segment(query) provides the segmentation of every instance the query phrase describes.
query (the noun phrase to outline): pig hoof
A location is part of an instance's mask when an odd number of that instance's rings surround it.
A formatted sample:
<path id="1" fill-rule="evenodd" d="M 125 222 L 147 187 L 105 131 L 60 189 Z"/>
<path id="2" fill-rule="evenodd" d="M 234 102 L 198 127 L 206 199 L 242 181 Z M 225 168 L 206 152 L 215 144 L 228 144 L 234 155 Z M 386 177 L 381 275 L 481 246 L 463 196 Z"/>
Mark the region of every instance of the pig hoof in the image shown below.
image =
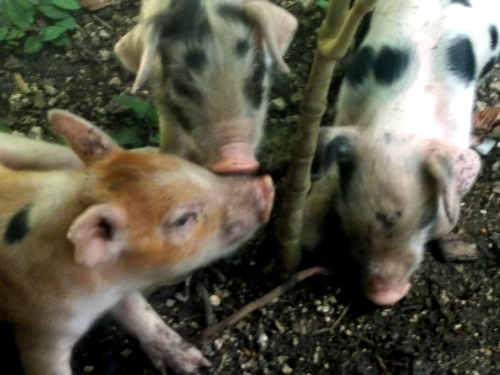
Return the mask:
<path id="1" fill-rule="evenodd" d="M 175 374 L 182 375 L 197 375 L 201 374 L 201 370 L 211 366 L 211 362 L 195 347 L 184 342 L 166 347 L 165 343 L 157 342 L 149 342 L 142 346 L 144 351 L 147 354 L 153 364 L 160 372 L 163 375 L 167 375 L 166 364 L 172 369 Z"/>
<path id="2" fill-rule="evenodd" d="M 460 240 L 458 236 L 453 234 L 449 234 L 443 238 L 439 241 L 440 245 L 440 249 L 443 257 L 446 262 L 461 261 L 468 261 L 475 260 L 479 256 L 479 252 L 475 243 L 470 243 Z"/>

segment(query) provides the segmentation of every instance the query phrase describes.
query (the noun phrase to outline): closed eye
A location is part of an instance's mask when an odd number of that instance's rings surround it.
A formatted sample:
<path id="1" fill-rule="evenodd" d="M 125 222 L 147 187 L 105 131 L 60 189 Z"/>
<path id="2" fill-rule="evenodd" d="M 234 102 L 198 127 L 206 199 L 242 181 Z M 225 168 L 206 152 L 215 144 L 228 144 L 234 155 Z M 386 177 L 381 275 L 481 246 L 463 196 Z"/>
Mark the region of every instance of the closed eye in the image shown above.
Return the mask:
<path id="1" fill-rule="evenodd" d="M 197 213 L 193 212 L 186 212 L 176 219 L 169 224 L 169 226 L 179 228 L 184 226 L 191 222 L 196 221 L 198 216 Z"/>

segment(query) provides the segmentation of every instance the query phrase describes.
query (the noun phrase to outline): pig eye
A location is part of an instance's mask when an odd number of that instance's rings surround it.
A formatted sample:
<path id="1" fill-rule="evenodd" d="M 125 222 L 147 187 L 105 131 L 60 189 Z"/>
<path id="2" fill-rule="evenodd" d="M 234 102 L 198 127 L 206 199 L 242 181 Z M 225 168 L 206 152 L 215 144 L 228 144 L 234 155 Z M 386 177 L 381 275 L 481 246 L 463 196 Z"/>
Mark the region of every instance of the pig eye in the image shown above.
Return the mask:
<path id="1" fill-rule="evenodd" d="M 186 212 L 176 219 L 170 223 L 170 226 L 179 228 L 184 226 L 189 223 L 197 220 L 197 213 L 193 212 Z"/>

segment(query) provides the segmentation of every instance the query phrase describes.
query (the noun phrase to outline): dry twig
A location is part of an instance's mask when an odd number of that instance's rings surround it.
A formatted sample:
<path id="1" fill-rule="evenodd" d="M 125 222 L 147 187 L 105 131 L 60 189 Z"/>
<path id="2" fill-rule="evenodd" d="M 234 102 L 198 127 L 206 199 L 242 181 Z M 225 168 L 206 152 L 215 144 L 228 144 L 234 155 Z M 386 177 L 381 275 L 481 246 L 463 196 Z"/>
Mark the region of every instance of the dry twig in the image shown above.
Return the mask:
<path id="1" fill-rule="evenodd" d="M 263 296 L 249 303 L 235 313 L 219 322 L 208 327 L 199 334 L 200 339 L 206 339 L 218 333 L 241 320 L 246 316 L 257 309 L 261 308 L 273 300 L 279 297 L 296 286 L 300 282 L 314 275 L 326 275 L 330 274 L 330 271 L 323 267 L 315 266 L 299 272 L 293 276 L 286 282 L 282 284 Z"/>

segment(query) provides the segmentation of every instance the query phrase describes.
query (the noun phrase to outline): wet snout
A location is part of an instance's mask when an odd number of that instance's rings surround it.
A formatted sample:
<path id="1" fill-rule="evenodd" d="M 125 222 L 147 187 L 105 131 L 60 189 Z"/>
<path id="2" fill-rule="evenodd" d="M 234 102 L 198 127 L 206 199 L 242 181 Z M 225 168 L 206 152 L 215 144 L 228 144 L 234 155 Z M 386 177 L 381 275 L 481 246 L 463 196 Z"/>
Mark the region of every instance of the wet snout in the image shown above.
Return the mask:
<path id="1" fill-rule="evenodd" d="M 242 142 L 233 142 L 220 147 L 215 157 L 209 160 L 208 168 L 216 173 L 251 173 L 257 170 L 259 164 L 255 157 L 252 149 L 249 144 Z"/>
<path id="2" fill-rule="evenodd" d="M 402 299 L 407 294 L 410 289 L 411 285 L 408 280 L 397 280 L 385 279 L 379 275 L 375 275 L 370 279 L 364 282 L 363 287 L 363 292 L 367 299 L 379 306 L 389 306 L 393 305 Z"/>

